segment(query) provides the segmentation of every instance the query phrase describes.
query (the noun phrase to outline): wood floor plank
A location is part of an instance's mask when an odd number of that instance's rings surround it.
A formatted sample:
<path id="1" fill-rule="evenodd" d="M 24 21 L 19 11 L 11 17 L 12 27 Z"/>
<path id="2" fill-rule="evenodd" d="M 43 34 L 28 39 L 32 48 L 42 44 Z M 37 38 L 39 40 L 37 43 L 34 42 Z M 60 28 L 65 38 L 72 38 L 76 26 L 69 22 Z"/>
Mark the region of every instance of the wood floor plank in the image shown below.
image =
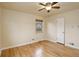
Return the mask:
<path id="1" fill-rule="evenodd" d="M 4 57 L 79 57 L 79 50 L 78 49 L 74 49 L 69 47 L 65 47 L 65 46 L 60 44 L 48 41 L 44 41 L 46 40 L 42 41 L 31 44 L 18 47 L 7 49 L 2 51 L 2 52 L 1 56 Z"/>

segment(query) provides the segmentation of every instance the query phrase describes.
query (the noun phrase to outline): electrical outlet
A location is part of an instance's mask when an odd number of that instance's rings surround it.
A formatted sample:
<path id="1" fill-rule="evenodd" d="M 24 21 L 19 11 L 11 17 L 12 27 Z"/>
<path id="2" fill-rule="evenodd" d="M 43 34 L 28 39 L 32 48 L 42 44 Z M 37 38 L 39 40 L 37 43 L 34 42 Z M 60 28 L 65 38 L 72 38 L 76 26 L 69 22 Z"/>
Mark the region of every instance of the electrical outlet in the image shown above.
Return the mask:
<path id="1" fill-rule="evenodd" d="M 70 43 L 70 45 L 74 45 L 74 43 Z"/>

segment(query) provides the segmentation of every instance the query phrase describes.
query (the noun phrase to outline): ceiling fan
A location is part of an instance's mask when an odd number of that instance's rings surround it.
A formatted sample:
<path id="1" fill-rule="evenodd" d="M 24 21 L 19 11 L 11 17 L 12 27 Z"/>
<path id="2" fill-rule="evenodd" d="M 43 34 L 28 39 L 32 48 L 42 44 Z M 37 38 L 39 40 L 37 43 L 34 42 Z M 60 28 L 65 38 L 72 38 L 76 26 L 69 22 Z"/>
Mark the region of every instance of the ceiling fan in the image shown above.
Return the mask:
<path id="1" fill-rule="evenodd" d="M 48 11 L 46 12 L 50 12 L 50 11 L 52 8 L 57 9 L 59 9 L 61 7 L 59 6 L 54 5 L 58 3 L 59 2 L 54 2 L 50 3 L 52 2 L 48 2 L 46 3 L 39 3 L 39 5 L 42 5 L 42 8 L 37 11 L 41 11 L 45 9 Z"/>

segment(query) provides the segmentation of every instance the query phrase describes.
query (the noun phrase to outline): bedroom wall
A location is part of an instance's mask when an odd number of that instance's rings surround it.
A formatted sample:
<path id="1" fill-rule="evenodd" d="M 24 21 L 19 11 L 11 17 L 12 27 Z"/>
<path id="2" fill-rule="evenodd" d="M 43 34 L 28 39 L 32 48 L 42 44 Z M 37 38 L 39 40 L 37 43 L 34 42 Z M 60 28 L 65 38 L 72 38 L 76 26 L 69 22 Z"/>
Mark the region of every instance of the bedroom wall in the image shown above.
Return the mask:
<path id="1" fill-rule="evenodd" d="M 38 35 L 35 30 L 35 20 L 38 18 L 43 20 L 43 18 L 42 17 L 38 17 L 34 15 L 20 12 L 12 10 L 7 9 L 3 9 L 3 24 L 2 22 L 3 28 L 3 36 L 2 34 L 3 37 L 2 44 L 3 42 L 2 47 L 3 48 L 13 47 L 16 46 L 26 44 L 37 41 L 45 39 L 44 38 L 44 26 L 43 27 L 43 32 L 42 33 L 38 33 Z M 33 39 L 35 40 L 32 40 Z"/>
<path id="2" fill-rule="evenodd" d="M 72 10 L 74 11 L 64 12 L 66 13 L 57 14 L 52 16 L 47 19 L 48 20 L 47 23 L 47 30 L 48 28 L 47 33 L 48 34 L 47 37 L 48 37 L 50 41 L 55 41 L 56 42 L 57 41 L 56 36 L 56 19 L 62 17 L 65 19 L 65 44 L 66 46 L 70 46 L 75 48 L 78 48 L 79 50 L 79 10 Z M 74 45 L 72 45 L 74 46 L 70 45 L 70 43 L 74 43 Z"/>

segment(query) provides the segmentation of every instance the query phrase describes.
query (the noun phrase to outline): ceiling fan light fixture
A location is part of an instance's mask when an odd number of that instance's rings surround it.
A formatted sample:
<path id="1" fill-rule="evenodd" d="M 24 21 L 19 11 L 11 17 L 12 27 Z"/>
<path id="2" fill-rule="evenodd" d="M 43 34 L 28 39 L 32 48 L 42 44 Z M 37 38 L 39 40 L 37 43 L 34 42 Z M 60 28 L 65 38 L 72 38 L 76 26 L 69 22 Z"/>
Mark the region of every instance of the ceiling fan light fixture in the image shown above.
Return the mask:
<path id="1" fill-rule="evenodd" d="M 40 11 L 44 9 L 48 10 L 47 11 L 47 12 L 51 12 L 50 11 L 52 8 L 57 9 L 61 8 L 59 7 L 61 6 L 57 6 L 55 5 L 59 2 L 47 2 L 43 3 L 40 3 L 41 6 L 42 4 L 42 8 L 38 10 Z"/>
<path id="2" fill-rule="evenodd" d="M 44 7 L 47 9 L 45 10 L 51 10 L 51 6 Z"/>

